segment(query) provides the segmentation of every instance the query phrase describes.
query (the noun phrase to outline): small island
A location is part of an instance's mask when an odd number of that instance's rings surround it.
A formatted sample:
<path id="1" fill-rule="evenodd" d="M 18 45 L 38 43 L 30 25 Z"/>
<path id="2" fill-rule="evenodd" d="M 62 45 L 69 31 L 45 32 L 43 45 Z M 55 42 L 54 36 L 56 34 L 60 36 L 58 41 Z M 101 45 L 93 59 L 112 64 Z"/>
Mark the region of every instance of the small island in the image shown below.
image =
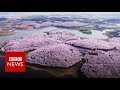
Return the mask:
<path id="1" fill-rule="evenodd" d="M 92 31 L 89 29 L 83 29 L 79 30 L 79 31 L 85 34 L 92 34 Z"/>

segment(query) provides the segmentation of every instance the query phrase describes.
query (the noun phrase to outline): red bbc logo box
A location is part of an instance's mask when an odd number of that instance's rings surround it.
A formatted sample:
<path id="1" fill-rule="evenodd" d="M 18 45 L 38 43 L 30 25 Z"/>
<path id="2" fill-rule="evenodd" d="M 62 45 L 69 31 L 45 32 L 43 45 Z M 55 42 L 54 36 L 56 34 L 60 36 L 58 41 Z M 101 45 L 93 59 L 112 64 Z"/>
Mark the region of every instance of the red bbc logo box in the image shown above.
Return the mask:
<path id="1" fill-rule="evenodd" d="M 25 59 L 26 61 L 25 52 L 6 52 L 5 55 L 5 72 L 26 72 L 26 64 Z"/>

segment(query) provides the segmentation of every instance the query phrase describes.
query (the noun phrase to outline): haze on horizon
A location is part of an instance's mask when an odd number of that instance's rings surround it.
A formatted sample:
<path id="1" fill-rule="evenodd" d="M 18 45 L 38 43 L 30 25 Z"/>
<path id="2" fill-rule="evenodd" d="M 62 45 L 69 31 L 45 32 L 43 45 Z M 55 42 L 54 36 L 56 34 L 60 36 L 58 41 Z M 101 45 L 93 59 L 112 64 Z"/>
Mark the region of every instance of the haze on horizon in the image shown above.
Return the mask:
<path id="1" fill-rule="evenodd" d="M 102 16 L 100 17 L 107 16 L 111 16 L 120 17 L 120 12 L 0 12 L 0 17 L 19 17 L 26 16 L 39 15 L 80 15 L 91 16 L 95 17 L 93 16 Z"/>

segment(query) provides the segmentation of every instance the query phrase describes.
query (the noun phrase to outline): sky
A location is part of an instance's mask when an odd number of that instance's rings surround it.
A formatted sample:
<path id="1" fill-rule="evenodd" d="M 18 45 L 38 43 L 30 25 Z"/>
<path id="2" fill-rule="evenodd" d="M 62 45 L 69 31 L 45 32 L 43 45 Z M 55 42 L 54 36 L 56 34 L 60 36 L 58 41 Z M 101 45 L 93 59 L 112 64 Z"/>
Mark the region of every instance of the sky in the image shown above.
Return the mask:
<path id="1" fill-rule="evenodd" d="M 0 17 L 18 17 L 25 16 L 38 15 L 85 15 L 98 16 L 120 16 L 120 12 L 0 12 Z"/>

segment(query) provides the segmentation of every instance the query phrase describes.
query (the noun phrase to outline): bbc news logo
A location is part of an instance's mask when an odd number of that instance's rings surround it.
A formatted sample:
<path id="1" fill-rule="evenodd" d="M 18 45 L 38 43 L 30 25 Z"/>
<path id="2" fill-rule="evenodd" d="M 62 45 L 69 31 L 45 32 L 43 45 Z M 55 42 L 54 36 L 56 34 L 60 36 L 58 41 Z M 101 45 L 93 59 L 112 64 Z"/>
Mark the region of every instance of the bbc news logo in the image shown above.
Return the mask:
<path id="1" fill-rule="evenodd" d="M 26 72 L 26 65 L 25 58 L 26 60 L 25 56 L 25 52 L 6 52 L 5 55 L 6 59 L 5 57 L 5 72 Z"/>
<path id="2" fill-rule="evenodd" d="M 9 62 L 7 62 L 7 66 L 15 67 L 16 66 L 23 67 L 22 57 L 9 57 Z"/>

